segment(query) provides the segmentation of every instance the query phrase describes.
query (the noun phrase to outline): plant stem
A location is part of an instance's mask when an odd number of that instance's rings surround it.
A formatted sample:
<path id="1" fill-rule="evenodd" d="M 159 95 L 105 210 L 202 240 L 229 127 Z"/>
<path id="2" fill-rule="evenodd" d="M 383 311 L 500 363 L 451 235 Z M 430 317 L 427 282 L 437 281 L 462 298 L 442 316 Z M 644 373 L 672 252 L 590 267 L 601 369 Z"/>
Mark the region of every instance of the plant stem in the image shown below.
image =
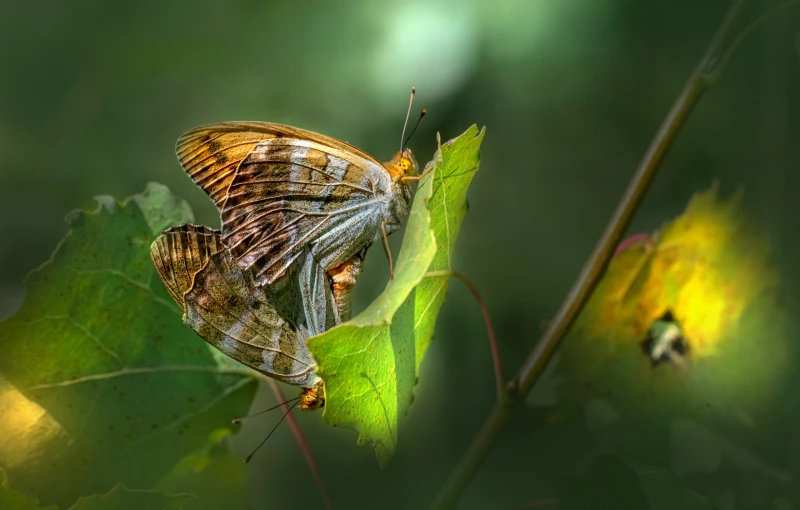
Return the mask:
<path id="1" fill-rule="evenodd" d="M 320 492 L 326 509 L 333 510 L 333 506 L 329 495 L 323 481 L 316 462 L 312 454 L 308 444 L 293 413 L 289 412 L 290 408 L 280 387 L 274 379 L 264 376 L 264 378 L 272 390 L 285 413 L 288 413 L 287 420 L 294 436 L 303 454 Z"/>
<path id="2" fill-rule="evenodd" d="M 487 456 L 499 431 L 507 420 L 513 405 L 527 395 L 544 370 L 555 350 L 572 325 L 605 271 L 616 247 L 683 124 L 703 92 L 712 83 L 709 79 L 722 56 L 734 25 L 742 12 L 747 0 L 734 0 L 708 47 L 659 128 L 645 153 L 607 226 L 564 301 L 515 377 L 507 386 L 505 397 L 498 400 L 479 433 L 433 503 L 432 508 L 443 509 L 452 507 Z"/>
<path id="3" fill-rule="evenodd" d="M 748 35 L 758 28 L 783 11 L 796 7 L 800 7 L 800 0 L 792 0 L 776 6 L 745 27 L 729 45 L 723 54 L 721 55 L 718 63 L 713 70 L 707 73 L 707 80 L 712 83 L 717 80 L 724 71 L 728 62 L 735 51 Z"/>
<path id="4" fill-rule="evenodd" d="M 498 400 L 502 399 L 505 394 L 506 381 L 503 373 L 503 369 L 495 334 L 488 310 L 482 297 L 473 282 L 460 272 L 449 270 L 427 272 L 424 277 L 440 277 L 444 276 L 458 279 L 471 291 L 481 310 L 489 339 L 493 362 Z"/>

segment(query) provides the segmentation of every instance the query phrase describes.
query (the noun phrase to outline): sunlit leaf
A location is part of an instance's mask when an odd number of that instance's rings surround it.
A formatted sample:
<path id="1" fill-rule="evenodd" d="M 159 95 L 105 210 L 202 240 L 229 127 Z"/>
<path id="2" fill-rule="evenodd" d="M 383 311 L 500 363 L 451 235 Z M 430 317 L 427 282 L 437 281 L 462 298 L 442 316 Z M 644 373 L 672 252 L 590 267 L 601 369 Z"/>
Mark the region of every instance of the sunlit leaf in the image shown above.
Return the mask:
<path id="1" fill-rule="evenodd" d="M 0 427 L 4 439 L 0 445 L 0 465 L 4 466 L 14 487 L 46 504 L 55 503 L 65 509 L 81 496 L 106 493 L 119 482 L 130 488 L 149 489 L 182 457 L 206 444 L 210 433 L 248 411 L 256 386 L 255 380 L 240 369 L 220 366 L 205 343 L 181 323 L 179 308 L 172 302 L 155 273 L 149 254 L 150 243 L 164 228 L 193 219 L 188 206 L 160 185 L 152 184 L 142 193 L 122 202 L 101 196 L 97 211 L 70 214 L 71 230 L 49 260 L 27 278 L 27 298 L 17 314 L 0 324 L 3 355 L 0 359 Z"/>
<path id="2" fill-rule="evenodd" d="M 317 373 L 325 380 L 326 395 L 325 420 L 328 424 L 354 429 L 359 433 L 359 443 L 372 442 L 380 464 L 385 465 L 397 446 L 398 426 L 412 402 L 420 361 L 431 340 L 436 317 L 446 292 L 446 277 L 425 277 L 425 272 L 449 269 L 451 253 L 466 207 L 466 192 L 479 163 L 479 148 L 485 132 L 472 125 L 465 133 L 442 146 L 426 169 L 434 167 L 434 171 L 419 183 L 397 263 L 394 280 L 390 281 L 385 290 L 368 308 L 350 321 L 308 341 L 309 347 L 319 365 Z"/>

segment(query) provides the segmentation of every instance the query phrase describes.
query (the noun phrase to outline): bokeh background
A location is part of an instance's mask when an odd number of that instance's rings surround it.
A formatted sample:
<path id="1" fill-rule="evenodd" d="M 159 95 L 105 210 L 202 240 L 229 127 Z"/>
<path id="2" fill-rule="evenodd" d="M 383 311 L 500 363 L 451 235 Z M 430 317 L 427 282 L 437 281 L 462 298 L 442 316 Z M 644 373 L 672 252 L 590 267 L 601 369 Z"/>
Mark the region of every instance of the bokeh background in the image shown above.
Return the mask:
<path id="1" fill-rule="evenodd" d="M 95 194 L 109 194 L 121 198 L 142 191 L 148 181 L 160 181 L 191 203 L 199 223 L 217 227 L 220 221 L 211 202 L 182 172 L 174 155 L 174 140 L 192 126 L 226 120 L 265 120 L 298 126 L 346 140 L 385 160 L 397 150 L 410 87 L 417 86 L 415 108 L 429 111 L 410 145 L 420 162 L 429 160 L 436 147 L 436 131 L 449 140 L 474 123 L 487 127 L 480 170 L 470 192 L 470 207 L 456 249 L 454 267 L 470 276 L 484 295 L 496 329 L 505 370 L 511 375 L 523 361 L 579 271 L 655 131 L 703 51 L 727 7 L 728 1 L 532 0 L 271 1 L 119 2 L 38 2 L 4 2 L 0 14 L 0 318 L 12 314 L 24 299 L 24 274 L 45 261 L 67 230 L 63 218 L 71 208 L 93 209 Z M 710 89 L 688 121 L 632 225 L 631 232 L 652 231 L 680 213 L 693 193 L 719 181 L 722 191 L 745 190 L 744 203 L 775 248 L 786 288 L 798 288 L 800 160 L 800 8 L 776 17 L 743 42 L 720 81 Z M 402 427 L 399 451 L 386 469 L 380 471 L 370 447 L 357 447 L 354 433 L 325 427 L 318 413 L 297 413 L 337 508 L 422 508 L 433 498 L 482 423 L 494 399 L 491 359 L 480 312 L 466 289 L 453 282 L 415 393 L 417 397 Z M 462 500 L 462 508 L 525 508 L 558 495 L 563 476 L 581 472 L 596 445 L 582 427 L 553 427 L 540 410 L 520 405 Z M 288 427 L 282 427 L 249 466 L 251 508 L 316 508 L 322 503 Z M 388 268 L 381 249 L 371 249 L 356 295 L 356 308 L 362 307 L 385 286 Z M 247 423 L 232 445 L 243 458 L 278 417 Z M 751 0 L 749 20 L 777 2 Z M 270 392 L 262 390 L 252 408 L 260 409 L 274 402 Z M 400 233 L 391 240 L 397 251 Z"/>

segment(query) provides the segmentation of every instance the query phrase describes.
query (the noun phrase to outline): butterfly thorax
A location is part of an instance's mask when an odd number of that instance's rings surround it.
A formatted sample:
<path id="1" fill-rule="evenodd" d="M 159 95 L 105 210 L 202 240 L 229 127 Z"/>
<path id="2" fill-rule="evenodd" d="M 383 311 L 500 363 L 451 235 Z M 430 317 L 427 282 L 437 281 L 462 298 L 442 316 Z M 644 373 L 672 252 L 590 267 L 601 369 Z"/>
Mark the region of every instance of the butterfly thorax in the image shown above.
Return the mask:
<path id="1" fill-rule="evenodd" d="M 303 387 L 299 398 L 298 407 L 300 409 L 306 409 L 313 410 L 324 406 L 325 398 L 325 394 L 323 382 L 320 379 L 317 383 L 310 387 Z"/>
<path id="2" fill-rule="evenodd" d="M 417 174 L 418 165 L 410 149 L 406 149 L 397 153 L 390 161 L 383 164 L 390 176 L 392 181 L 391 188 L 391 199 L 385 220 L 388 224 L 387 232 L 394 231 L 407 218 L 412 200 L 413 196 L 410 177 L 415 177 Z"/>
<path id="3" fill-rule="evenodd" d="M 401 180 L 404 177 L 416 176 L 418 166 L 411 150 L 405 148 L 402 152 L 398 152 L 389 162 L 383 163 L 392 178 L 393 181 Z"/>

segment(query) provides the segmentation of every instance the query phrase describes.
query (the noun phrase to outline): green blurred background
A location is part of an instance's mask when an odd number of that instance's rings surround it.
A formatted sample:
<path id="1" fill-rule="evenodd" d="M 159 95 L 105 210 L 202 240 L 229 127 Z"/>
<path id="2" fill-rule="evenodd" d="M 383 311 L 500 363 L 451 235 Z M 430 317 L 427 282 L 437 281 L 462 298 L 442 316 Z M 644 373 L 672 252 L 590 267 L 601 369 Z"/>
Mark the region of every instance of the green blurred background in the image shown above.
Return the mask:
<path id="1" fill-rule="evenodd" d="M 410 145 L 421 164 L 436 150 L 436 131 L 451 139 L 473 123 L 487 126 L 480 170 L 470 193 L 470 208 L 457 245 L 454 267 L 471 277 L 484 295 L 495 325 L 506 373 L 517 370 L 571 284 L 598 237 L 650 139 L 693 68 L 729 4 L 726 0 L 637 2 L 629 0 L 292 1 L 80 2 L 5 2 L 0 15 L 0 318 L 12 314 L 24 298 L 23 275 L 45 261 L 68 229 L 62 218 L 73 208 L 94 208 L 93 196 L 106 193 L 121 198 L 142 191 L 148 181 L 162 182 L 191 203 L 199 223 L 219 227 L 217 212 L 209 200 L 181 171 L 174 154 L 174 140 L 192 126 L 226 120 L 264 120 L 294 125 L 346 140 L 384 160 L 397 150 L 410 86 L 418 87 L 415 108 L 429 111 Z M 683 210 L 692 193 L 719 181 L 723 190 L 745 189 L 745 203 L 775 246 L 788 289 L 800 283 L 798 231 L 800 176 L 800 59 L 797 48 L 800 9 L 787 11 L 745 40 L 720 81 L 704 97 L 675 144 L 630 230 L 654 230 Z M 491 359 L 480 311 L 465 288 L 453 283 L 415 393 L 416 399 L 402 427 L 399 451 L 386 469 L 380 471 L 370 448 L 355 445 L 356 434 L 324 426 L 318 413 L 297 413 L 337 508 L 415 508 L 432 500 L 481 424 L 494 399 Z M 580 472 L 597 446 L 580 426 L 552 427 L 541 410 L 520 406 L 462 500 L 462 508 L 532 508 L 531 502 L 558 496 L 562 476 Z M 322 502 L 288 427 L 282 427 L 249 466 L 251 508 L 315 508 Z M 356 296 L 357 310 L 384 286 L 389 269 L 381 249 L 371 249 Z M 278 417 L 249 422 L 233 443 L 236 454 L 243 458 Z M 748 19 L 777 2 L 751 1 Z M 274 397 L 262 390 L 253 409 L 269 406 Z M 394 234 L 392 243 L 396 251 L 402 235 Z"/>

